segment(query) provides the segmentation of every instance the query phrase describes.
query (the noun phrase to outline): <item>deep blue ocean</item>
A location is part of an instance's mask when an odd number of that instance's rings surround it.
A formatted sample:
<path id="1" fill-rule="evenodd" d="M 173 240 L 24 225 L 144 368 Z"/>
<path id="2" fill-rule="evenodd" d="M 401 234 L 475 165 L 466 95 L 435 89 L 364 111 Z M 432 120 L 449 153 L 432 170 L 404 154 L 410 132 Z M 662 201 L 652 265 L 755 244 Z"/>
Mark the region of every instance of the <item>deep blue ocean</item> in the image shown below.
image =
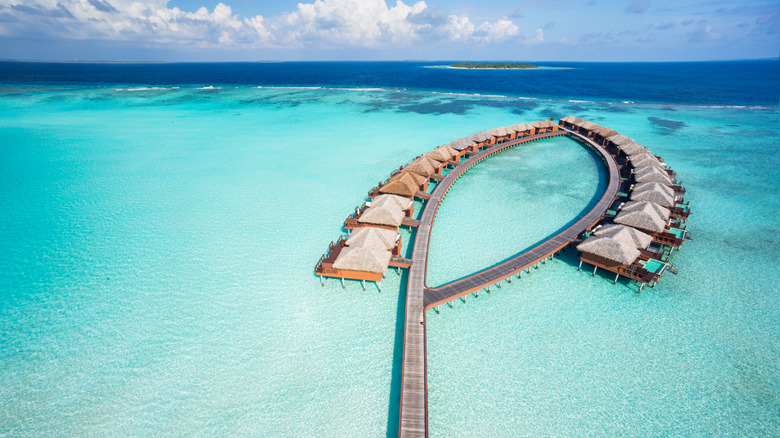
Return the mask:
<path id="1" fill-rule="evenodd" d="M 368 87 L 445 91 L 457 93 L 497 94 L 520 97 L 532 97 L 704 105 L 777 106 L 780 93 L 780 60 L 757 60 L 750 61 L 671 63 L 538 63 L 546 70 L 461 70 L 438 68 L 450 64 L 446 62 L 292 62 L 268 63 L 84 63 L 0 62 L 0 84 L 85 85 L 143 84 L 160 86 L 182 84 L 223 84 L 273 86 L 323 86 Z"/>

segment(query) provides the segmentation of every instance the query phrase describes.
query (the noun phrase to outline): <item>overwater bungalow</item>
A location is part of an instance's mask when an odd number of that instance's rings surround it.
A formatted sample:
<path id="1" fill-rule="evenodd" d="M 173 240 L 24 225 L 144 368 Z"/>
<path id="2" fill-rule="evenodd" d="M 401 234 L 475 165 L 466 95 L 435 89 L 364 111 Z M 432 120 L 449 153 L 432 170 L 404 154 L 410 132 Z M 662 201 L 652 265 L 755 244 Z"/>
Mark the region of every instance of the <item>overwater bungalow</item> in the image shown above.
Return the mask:
<path id="1" fill-rule="evenodd" d="M 582 119 L 572 116 L 567 116 L 560 119 L 559 120 L 560 125 L 566 128 L 573 130 L 578 130 L 578 126 L 584 121 Z"/>
<path id="2" fill-rule="evenodd" d="M 665 171 L 652 166 L 635 169 L 634 168 L 633 177 L 636 183 L 653 182 L 666 185 L 672 187 L 674 184 L 666 171 Z"/>
<path id="3" fill-rule="evenodd" d="M 535 128 L 526 123 L 522 123 L 516 124 L 510 127 L 515 133 L 515 138 L 520 137 L 534 135 L 535 133 Z"/>
<path id="4" fill-rule="evenodd" d="M 485 132 L 494 137 L 491 144 L 497 144 L 502 142 L 508 140 L 509 134 L 504 126 L 498 128 L 494 128 Z"/>
<path id="5" fill-rule="evenodd" d="M 412 217 L 414 210 L 414 201 L 410 198 L 393 194 L 381 194 L 366 203 L 366 207 L 382 207 L 393 206 L 399 208 L 404 211 L 406 217 Z"/>
<path id="6" fill-rule="evenodd" d="M 610 237 L 593 235 L 578 245 L 577 249 L 581 252 L 580 263 L 578 269 L 581 269 L 583 262 L 594 266 L 593 276 L 599 267 L 616 274 L 614 281 L 616 283 L 620 275 L 641 282 L 640 291 L 645 284 L 658 282 L 661 272 L 653 272 L 645 267 L 649 262 L 640 258 L 641 252 L 639 248 L 649 246 L 647 239 L 642 237 L 642 233 L 631 232 L 624 229 L 611 232 Z M 652 266 L 660 262 L 653 259 L 649 259 L 653 261 Z"/>
<path id="7" fill-rule="evenodd" d="M 654 203 L 667 208 L 672 207 L 676 205 L 674 194 L 669 187 L 655 183 L 642 183 L 642 187 L 633 189 L 630 194 L 630 201 L 645 201 Z"/>
<path id="8" fill-rule="evenodd" d="M 596 142 L 604 146 L 608 142 L 607 138 L 618 134 L 618 132 L 606 127 L 601 127 L 593 131 L 593 137 Z"/>
<path id="9" fill-rule="evenodd" d="M 614 222 L 620 224 L 635 228 L 651 235 L 654 242 L 675 248 L 679 248 L 685 240 L 687 232 L 684 228 L 680 228 L 673 226 L 670 220 L 671 214 L 670 210 L 656 203 L 647 201 L 631 201 L 621 205 L 619 214 L 614 218 Z"/>
<path id="10" fill-rule="evenodd" d="M 398 206 L 387 204 L 385 206 L 377 207 L 367 207 L 357 218 L 357 223 L 356 227 L 367 226 L 371 226 L 396 231 L 403 222 L 406 215 Z M 345 224 L 345 228 L 349 229 Z"/>
<path id="11" fill-rule="evenodd" d="M 344 278 L 364 280 L 380 282 L 390 263 L 392 256 L 390 251 L 359 247 L 343 247 L 339 254 L 332 264 L 332 268 L 336 271 L 335 275 L 329 275 Z"/>
<path id="12" fill-rule="evenodd" d="M 424 156 L 416 159 L 408 165 L 404 167 L 404 171 L 417 174 L 426 177 L 439 173 L 443 163 Z"/>
<path id="13" fill-rule="evenodd" d="M 593 137 L 594 130 L 596 130 L 602 127 L 596 124 L 589 121 L 584 121 L 577 127 L 580 133 L 587 137 Z"/>
<path id="14" fill-rule="evenodd" d="M 418 191 L 427 191 L 428 178 L 417 174 L 405 171 L 402 171 L 392 177 L 388 182 L 369 194 L 372 197 L 381 194 L 393 194 L 411 198 L 415 196 Z"/>
<path id="15" fill-rule="evenodd" d="M 461 157 L 465 154 L 462 150 L 457 150 L 451 147 L 445 145 L 436 148 L 432 151 L 423 156 L 430 158 L 439 162 L 445 163 L 445 166 L 450 165 L 455 165 L 459 162 Z"/>
<path id="16" fill-rule="evenodd" d="M 350 234 L 346 240 L 345 245 L 349 247 L 363 247 L 371 249 L 384 250 L 391 251 L 391 255 L 399 255 L 401 250 L 401 243 L 400 234 L 396 231 L 373 227 L 360 227 Z"/>
<path id="17" fill-rule="evenodd" d="M 555 132 L 558 131 L 558 125 L 553 122 L 554 121 L 548 120 L 542 120 L 531 123 L 531 126 L 535 129 L 535 133 Z"/>

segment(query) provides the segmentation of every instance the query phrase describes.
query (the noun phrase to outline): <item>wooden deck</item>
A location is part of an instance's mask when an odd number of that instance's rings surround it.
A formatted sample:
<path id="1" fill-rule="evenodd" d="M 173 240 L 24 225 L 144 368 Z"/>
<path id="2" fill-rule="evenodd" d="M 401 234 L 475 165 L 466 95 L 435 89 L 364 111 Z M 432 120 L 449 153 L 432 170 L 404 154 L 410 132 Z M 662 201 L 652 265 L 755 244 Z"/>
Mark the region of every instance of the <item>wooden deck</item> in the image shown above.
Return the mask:
<path id="1" fill-rule="evenodd" d="M 584 231 L 601 219 L 617 195 L 620 187 L 620 174 L 615 160 L 592 140 L 560 127 L 558 131 L 523 137 L 493 146 L 469 158 L 450 171 L 437 186 L 427 201 L 418 227 L 413 250 L 407 293 L 405 315 L 401 400 L 399 416 L 399 437 L 428 436 L 427 410 L 427 380 L 425 318 L 425 310 L 501 281 L 545 259 L 573 241 Z M 494 267 L 436 289 L 430 289 L 425 285 L 430 234 L 434 219 L 441 201 L 452 184 L 465 170 L 482 160 L 500 151 L 522 143 L 563 135 L 567 135 L 577 139 L 595 151 L 604 161 L 609 173 L 609 183 L 605 193 L 593 209 L 569 228 L 527 251 Z"/>

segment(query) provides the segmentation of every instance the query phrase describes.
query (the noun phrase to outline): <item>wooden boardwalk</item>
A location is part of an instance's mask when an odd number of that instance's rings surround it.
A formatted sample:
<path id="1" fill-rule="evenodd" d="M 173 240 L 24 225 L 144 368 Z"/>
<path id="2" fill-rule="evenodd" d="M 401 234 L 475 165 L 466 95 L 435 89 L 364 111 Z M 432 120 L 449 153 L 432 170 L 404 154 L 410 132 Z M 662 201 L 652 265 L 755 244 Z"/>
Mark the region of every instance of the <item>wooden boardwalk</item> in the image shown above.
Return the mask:
<path id="1" fill-rule="evenodd" d="M 399 419 L 399 437 L 427 436 L 428 431 L 427 412 L 427 378 L 425 320 L 425 311 L 432 307 L 489 286 L 519 273 L 553 254 L 576 239 L 581 233 L 594 225 L 604 214 L 617 196 L 620 186 L 620 174 L 616 163 L 610 155 L 590 139 L 560 127 L 558 132 L 545 133 L 522 138 L 497 145 L 472 156 L 449 172 L 431 194 L 421 217 L 414 245 L 407 292 L 405 315 L 401 400 Z M 530 141 L 563 135 L 572 136 L 594 150 L 601 158 L 608 170 L 609 176 L 608 187 L 599 202 L 583 217 L 567 229 L 544 242 L 517 256 L 489 269 L 435 289 L 430 289 L 425 285 L 430 234 L 434 219 L 441 201 L 455 180 L 467 169 L 482 160 L 502 150 Z"/>

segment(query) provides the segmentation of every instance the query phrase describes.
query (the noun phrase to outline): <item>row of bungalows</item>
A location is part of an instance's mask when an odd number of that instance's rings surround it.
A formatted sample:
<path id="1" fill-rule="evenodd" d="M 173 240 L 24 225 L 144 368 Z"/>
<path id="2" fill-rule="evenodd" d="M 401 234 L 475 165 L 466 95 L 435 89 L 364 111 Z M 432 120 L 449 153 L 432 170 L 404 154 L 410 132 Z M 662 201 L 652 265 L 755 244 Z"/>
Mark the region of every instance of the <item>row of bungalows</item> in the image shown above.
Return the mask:
<path id="1" fill-rule="evenodd" d="M 401 257 L 401 242 L 398 230 L 401 226 L 417 227 L 420 222 L 414 218 L 414 202 L 416 198 L 424 201 L 430 198 L 428 191 L 430 181 L 443 179 L 446 169 L 459 165 L 461 161 L 485 149 L 516 139 L 541 133 L 558 131 L 558 126 L 549 119 L 529 124 L 523 123 L 476 133 L 456 140 L 415 158 L 412 162 L 398 169 L 368 193 L 369 200 L 359 207 L 345 220 L 344 228 L 348 233 L 329 245 L 328 251 L 322 256 L 315 267 L 315 273 L 324 282 L 324 277 L 340 278 L 343 284 L 345 279 L 361 280 L 365 290 L 365 281 L 374 281 L 381 290 L 381 280 L 390 266 L 409 268 L 410 261 Z"/>
<path id="2" fill-rule="evenodd" d="M 618 205 L 612 218 L 605 218 L 605 223 L 596 227 L 576 248 L 581 252 L 580 268 L 583 262 L 594 265 L 594 276 L 598 267 L 616 273 L 615 282 L 621 275 L 641 282 L 640 291 L 646 283 L 654 286 L 666 269 L 674 269 L 667 261 L 672 248 L 679 248 L 689 235 L 684 224 L 690 213 L 689 204 L 682 199 L 686 189 L 676 180 L 676 174 L 661 159 L 633 140 L 608 128 L 599 126 L 572 116 L 560 119 L 561 125 L 591 138 L 611 154 L 619 164 L 624 188 L 617 201 Z"/>

